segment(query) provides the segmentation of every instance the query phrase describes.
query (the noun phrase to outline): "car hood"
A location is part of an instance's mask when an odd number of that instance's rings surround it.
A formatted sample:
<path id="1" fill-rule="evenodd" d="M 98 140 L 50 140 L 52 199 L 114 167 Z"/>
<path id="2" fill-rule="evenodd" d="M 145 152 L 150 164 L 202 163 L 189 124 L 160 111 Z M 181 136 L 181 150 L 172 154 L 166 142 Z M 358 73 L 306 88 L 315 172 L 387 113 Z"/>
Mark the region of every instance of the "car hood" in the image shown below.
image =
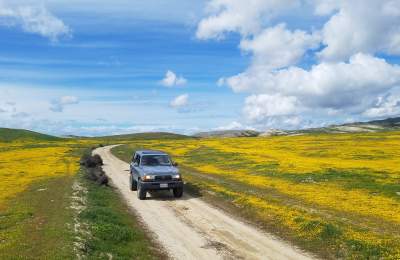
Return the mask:
<path id="1" fill-rule="evenodd" d="M 175 167 L 171 166 L 143 166 L 141 167 L 144 173 L 150 175 L 169 175 L 176 174 L 180 171 Z"/>

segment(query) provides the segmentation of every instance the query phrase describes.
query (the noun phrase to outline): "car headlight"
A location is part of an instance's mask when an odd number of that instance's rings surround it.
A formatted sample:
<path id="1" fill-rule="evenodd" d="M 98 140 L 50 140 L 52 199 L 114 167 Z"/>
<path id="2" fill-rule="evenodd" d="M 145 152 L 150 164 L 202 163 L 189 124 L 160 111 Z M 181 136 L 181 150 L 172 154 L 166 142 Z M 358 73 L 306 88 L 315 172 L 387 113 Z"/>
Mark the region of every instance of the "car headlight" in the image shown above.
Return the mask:
<path id="1" fill-rule="evenodd" d="M 181 175 L 180 174 L 177 174 L 172 176 L 174 178 L 172 179 L 177 179 L 177 180 L 181 179 Z"/>
<path id="2" fill-rule="evenodd" d="M 143 178 L 144 181 L 149 181 L 154 180 L 155 176 L 153 175 L 145 175 Z"/>

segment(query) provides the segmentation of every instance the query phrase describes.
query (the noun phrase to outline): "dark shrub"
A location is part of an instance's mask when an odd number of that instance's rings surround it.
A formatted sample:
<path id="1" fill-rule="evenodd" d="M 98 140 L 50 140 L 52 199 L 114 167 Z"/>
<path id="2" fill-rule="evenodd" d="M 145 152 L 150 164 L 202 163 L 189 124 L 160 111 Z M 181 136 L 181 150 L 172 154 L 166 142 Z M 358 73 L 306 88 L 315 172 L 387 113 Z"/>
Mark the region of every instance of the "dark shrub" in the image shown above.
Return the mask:
<path id="1" fill-rule="evenodd" d="M 100 185 L 108 185 L 108 178 L 105 173 L 100 166 L 96 166 L 98 167 L 90 168 L 86 168 L 86 176 L 88 179 L 93 181 L 99 184 Z"/>
<path id="2" fill-rule="evenodd" d="M 80 161 L 81 165 L 85 166 L 86 170 L 86 178 L 93 181 L 98 183 L 100 185 L 108 185 L 108 178 L 102 168 L 103 163 L 102 159 L 98 154 L 94 155 L 86 154 L 84 155 L 83 155 Z"/>
<path id="3" fill-rule="evenodd" d="M 97 166 L 102 166 L 103 164 L 102 158 L 98 155 L 97 154 L 92 156 L 93 155 L 86 154 L 84 155 L 83 155 L 80 161 L 80 164 L 85 166 L 88 168 L 93 168 Z"/>
<path id="4" fill-rule="evenodd" d="M 88 160 L 91 155 L 87 153 L 86 153 L 81 157 L 80 161 L 80 165 L 86 166 L 84 165 L 86 165 L 86 161 Z"/>

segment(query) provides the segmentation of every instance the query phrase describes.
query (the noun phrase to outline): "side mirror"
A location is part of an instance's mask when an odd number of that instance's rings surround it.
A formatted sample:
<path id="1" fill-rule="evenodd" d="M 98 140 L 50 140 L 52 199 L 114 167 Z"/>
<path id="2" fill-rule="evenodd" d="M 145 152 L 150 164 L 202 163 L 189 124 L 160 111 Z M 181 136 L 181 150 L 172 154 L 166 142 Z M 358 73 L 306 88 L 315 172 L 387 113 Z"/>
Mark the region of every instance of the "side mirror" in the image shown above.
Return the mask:
<path id="1" fill-rule="evenodd" d="M 177 162 L 173 162 L 172 164 L 175 168 L 176 166 L 177 168 L 178 164 Z"/>

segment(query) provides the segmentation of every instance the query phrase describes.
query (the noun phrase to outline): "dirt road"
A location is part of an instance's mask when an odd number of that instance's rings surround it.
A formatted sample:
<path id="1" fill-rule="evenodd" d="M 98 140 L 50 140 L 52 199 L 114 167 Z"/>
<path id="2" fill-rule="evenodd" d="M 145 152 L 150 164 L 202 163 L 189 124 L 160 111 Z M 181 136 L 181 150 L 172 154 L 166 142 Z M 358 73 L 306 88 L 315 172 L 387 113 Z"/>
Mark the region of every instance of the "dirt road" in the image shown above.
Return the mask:
<path id="1" fill-rule="evenodd" d="M 110 151 L 112 146 L 97 148 L 94 152 L 102 156 L 104 163 L 103 169 L 111 179 L 113 184 L 120 190 L 125 200 L 137 213 L 149 230 L 153 232 L 160 243 L 171 257 L 175 259 L 288 259 L 310 259 L 311 257 L 290 245 L 235 219 L 221 211 L 209 205 L 198 198 L 194 198 L 186 194 L 180 199 L 174 199 L 171 193 L 165 192 L 153 193 L 147 200 L 141 201 L 137 199 L 135 192 L 129 190 L 129 165 L 112 155 Z"/>

